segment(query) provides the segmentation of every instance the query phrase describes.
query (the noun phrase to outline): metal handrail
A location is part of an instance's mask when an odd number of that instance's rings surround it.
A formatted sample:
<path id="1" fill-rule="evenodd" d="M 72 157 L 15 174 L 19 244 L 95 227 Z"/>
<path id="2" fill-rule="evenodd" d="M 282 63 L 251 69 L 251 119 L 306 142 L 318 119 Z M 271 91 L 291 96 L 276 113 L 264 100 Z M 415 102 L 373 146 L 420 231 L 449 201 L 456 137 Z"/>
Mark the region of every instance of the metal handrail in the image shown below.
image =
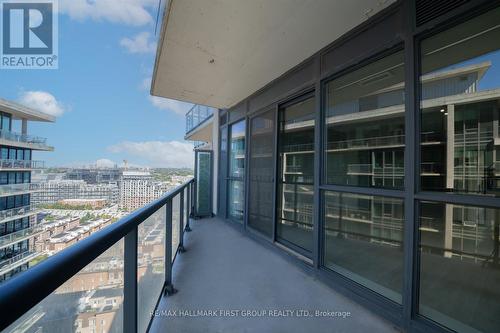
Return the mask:
<path id="1" fill-rule="evenodd" d="M 195 179 L 191 179 L 182 185 L 170 191 L 160 198 L 131 213 L 114 223 L 50 257 L 26 271 L 17 275 L 0 285 L 0 314 L 0 331 L 6 328 L 84 268 L 120 240 L 125 238 L 125 252 L 127 252 L 127 241 L 126 236 L 137 235 L 137 227 L 164 206 L 167 205 L 167 219 L 172 216 L 171 204 L 174 197 L 184 191 L 190 185 L 195 183 Z M 165 254 L 165 260 L 172 260 Z M 124 289 L 128 287 L 125 282 Z M 132 265 L 136 265 L 136 259 Z M 171 233 L 172 229 L 166 231 Z M 18 295 L 25 295 L 23 298 Z"/>

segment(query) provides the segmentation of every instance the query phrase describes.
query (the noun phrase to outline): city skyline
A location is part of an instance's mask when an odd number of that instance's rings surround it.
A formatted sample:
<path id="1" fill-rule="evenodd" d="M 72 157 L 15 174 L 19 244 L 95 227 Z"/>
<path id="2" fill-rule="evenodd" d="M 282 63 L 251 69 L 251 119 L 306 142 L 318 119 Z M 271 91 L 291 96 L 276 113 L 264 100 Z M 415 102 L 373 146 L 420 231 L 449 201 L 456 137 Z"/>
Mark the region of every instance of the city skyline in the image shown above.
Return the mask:
<path id="1" fill-rule="evenodd" d="M 149 86 L 156 48 L 155 21 L 158 1 L 108 1 L 109 9 L 96 3 L 61 0 L 59 18 L 59 70 L 29 70 L 3 71 L 3 81 L 10 83 L 3 86 L 2 97 L 56 116 L 58 121 L 50 128 L 34 124 L 30 130 L 50 139 L 51 143 L 56 149 L 52 154 L 36 154 L 35 158 L 46 161 L 46 166 L 75 166 L 99 162 L 109 165 L 113 163 L 121 164 L 124 159 L 137 166 L 163 167 L 193 167 L 192 145 L 184 141 L 184 114 L 192 105 L 171 100 L 149 97 Z"/>

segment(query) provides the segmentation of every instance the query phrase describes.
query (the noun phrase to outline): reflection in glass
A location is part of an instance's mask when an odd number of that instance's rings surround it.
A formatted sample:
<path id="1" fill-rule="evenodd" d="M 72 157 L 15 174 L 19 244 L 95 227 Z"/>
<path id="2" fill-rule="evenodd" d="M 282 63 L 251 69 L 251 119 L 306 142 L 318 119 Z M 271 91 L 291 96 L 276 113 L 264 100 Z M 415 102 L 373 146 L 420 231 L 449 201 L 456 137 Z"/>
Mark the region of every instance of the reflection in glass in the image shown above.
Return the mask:
<path id="1" fill-rule="evenodd" d="M 229 212 L 229 217 L 237 221 L 243 221 L 244 205 L 244 182 L 237 180 L 229 180 L 229 188 L 228 192 L 230 205 L 228 206 Z"/>
<path id="2" fill-rule="evenodd" d="M 285 245 L 290 245 L 310 256 L 313 244 L 313 209 L 314 177 L 314 151 L 315 101 L 313 96 L 296 104 L 281 109 L 279 115 L 279 152 L 280 174 L 278 182 L 278 209 L 277 234 L 278 240 L 283 241 Z"/>
<path id="3" fill-rule="evenodd" d="M 260 232 L 269 237 L 272 237 L 273 231 L 273 225 L 275 209 L 273 205 L 274 179 L 274 171 L 275 161 L 274 157 L 275 111 L 271 110 L 252 118 L 250 132 L 251 138 L 249 173 L 249 206 L 248 223 L 251 228 Z"/>
<path id="4" fill-rule="evenodd" d="M 458 332 L 498 332 L 500 325 L 500 289 L 498 285 L 500 279 L 499 238 L 500 210 L 471 206 L 464 206 L 431 202 L 420 202 L 420 298 L 419 312 L 424 315 Z"/>
<path id="5" fill-rule="evenodd" d="M 325 266 L 369 288 L 398 303 L 402 303 L 403 265 L 403 239 L 404 211 L 403 200 L 385 197 L 331 192 L 324 192 L 324 199 L 325 242 L 324 251 L 324 262 Z"/>
<path id="6" fill-rule="evenodd" d="M 421 140 L 421 184 L 423 190 L 430 190 L 493 195 L 498 196 L 500 185 L 500 145 L 499 127 L 500 85 L 500 27 L 498 23 L 500 8 L 490 12 L 423 41 L 421 47 L 422 53 L 421 100 Z"/>
<path id="7" fill-rule="evenodd" d="M 245 159 L 245 121 L 241 121 L 231 126 L 230 147 L 230 154 L 229 171 L 230 177 L 240 178 L 244 177 Z"/>
<path id="8" fill-rule="evenodd" d="M 137 290 L 138 314 L 137 318 L 138 324 L 138 332 L 146 332 L 147 327 L 151 318 L 151 312 L 154 311 L 158 298 L 161 294 L 165 278 L 165 244 L 166 230 L 165 226 L 166 214 L 166 207 L 164 206 L 138 226 L 138 251 L 137 274 L 138 283 Z"/>
<path id="9" fill-rule="evenodd" d="M 180 194 L 177 194 L 172 200 L 172 261 L 173 261 L 176 255 L 177 251 L 180 241 L 179 237 L 180 227 Z"/>
<path id="10" fill-rule="evenodd" d="M 404 57 L 403 52 L 399 52 L 374 62 L 362 68 L 329 82 L 327 86 L 325 121 L 327 128 L 326 161 L 326 181 L 330 184 L 402 189 L 404 185 L 405 114 L 404 98 Z"/>
<path id="11" fill-rule="evenodd" d="M 118 333 L 123 332 L 123 301 L 124 241 L 120 240 L 114 245 L 79 272 L 8 327 L 4 332 L 82 332 L 87 328 L 93 327 L 96 332 L 103 332 Z M 19 295 L 19 297 L 29 297 L 29 295 Z M 160 293 L 155 296 L 156 300 Z"/>
<path id="12" fill-rule="evenodd" d="M 229 151 L 229 170 L 228 193 L 228 216 L 234 220 L 241 223 L 243 222 L 244 204 L 244 197 L 245 189 L 244 185 L 245 167 L 245 140 L 246 124 L 244 120 L 241 121 L 230 126 Z"/>

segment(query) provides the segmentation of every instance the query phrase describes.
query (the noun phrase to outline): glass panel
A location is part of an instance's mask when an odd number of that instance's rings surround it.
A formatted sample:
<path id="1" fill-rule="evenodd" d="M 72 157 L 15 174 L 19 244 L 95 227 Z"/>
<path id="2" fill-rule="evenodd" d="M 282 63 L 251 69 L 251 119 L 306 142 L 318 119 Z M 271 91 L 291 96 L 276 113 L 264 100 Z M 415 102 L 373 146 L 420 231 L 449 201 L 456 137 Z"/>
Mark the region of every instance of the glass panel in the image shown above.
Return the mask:
<path id="1" fill-rule="evenodd" d="M 228 196 L 229 204 L 228 208 L 229 210 L 228 214 L 230 218 L 242 223 L 243 222 L 244 206 L 244 182 L 236 180 L 229 180 L 229 187 Z"/>
<path id="2" fill-rule="evenodd" d="M 146 332 L 147 327 L 151 318 L 150 314 L 155 308 L 157 301 L 161 294 L 165 279 L 165 242 L 166 230 L 165 226 L 166 216 L 166 207 L 164 206 L 138 226 L 138 288 L 137 292 L 138 312 L 138 332 Z"/>
<path id="3" fill-rule="evenodd" d="M 197 182 L 196 201 L 196 214 L 200 216 L 211 215 L 211 179 L 212 157 L 211 152 L 196 151 L 197 161 L 197 173 L 196 178 Z"/>
<path id="4" fill-rule="evenodd" d="M 228 128 L 227 127 L 220 129 L 220 142 L 219 157 L 218 170 L 219 174 L 218 183 L 218 203 L 219 207 L 218 211 L 221 216 L 227 217 L 227 190 L 228 164 L 227 166 L 228 160 L 227 148 L 228 142 Z"/>
<path id="5" fill-rule="evenodd" d="M 177 194 L 172 200 L 172 260 L 174 259 L 180 242 L 179 236 L 180 228 L 180 194 Z"/>
<path id="6" fill-rule="evenodd" d="M 269 111 L 251 119 L 251 133 L 250 162 L 249 171 L 250 175 L 249 194 L 249 211 L 248 224 L 254 229 L 261 232 L 267 236 L 271 237 L 273 232 L 273 224 L 275 208 L 273 207 L 274 177 L 274 168 L 275 162 L 273 153 L 274 149 L 275 111 Z"/>
<path id="7" fill-rule="evenodd" d="M 332 81 L 327 84 L 325 123 L 327 127 L 327 138 L 325 162 L 326 166 L 326 181 L 330 184 L 402 189 L 404 184 L 405 115 L 404 98 L 404 57 L 403 52 L 398 52 Z"/>
<path id="8" fill-rule="evenodd" d="M 244 178 L 245 160 L 245 131 L 246 125 L 245 121 L 241 121 L 231 126 L 230 149 L 229 174 L 230 177 L 239 178 Z"/>
<path id="9" fill-rule="evenodd" d="M 277 238 L 297 247 L 300 252 L 305 251 L 308 257 L 312 251 L 313 243 L 313 234 L 314 168 L 314 151 L 315 101 L 314 96 L 298 103 L 280 110 L 279 135 L 279 151 L 280 177 L 278 181 L 278 205 Z"/>
<path id="10" fill-rule="evenodd" d="M 419 312 L 428 317 L 458 332 L 498 332 L 500 325 L 500 289 L 497 284 L 500 279 L 499 239 L 500 210 L 473 206 L 465 206 L 431 202 L 422 202 L 420 210 L 420 298 Z"/>
<path id="11" fill-rule="evenodd" d="M 324 192 L 325 237 L 324 256 L 325 266 L 365 286 L 398 303 L 402 303 L 403 271 L 403 241 L 404 209 L 403 200 L 385 197 L 331 192 Z"/>
<path id="12" fill-rule="evenodd" d="M 123 274 L 124 242 L 122 239 L 87 266 L 7 328 L 4 332 L 82 332 L 84 328 L 92 329 L 96 332 L 123 332 Z"/>
<path id="13" fill-rule="evenodd" d="M 500 27 L 498 23 L 500 7 L 481 16 L 422 41 L 421 112 L 422 127 L 421 140 L 421 185 L 423 190 L 431 190 L 499 196 L 500 191 L 500 142 L 499 129 L 500 89 L 499 69 L 500 65 Z"/>

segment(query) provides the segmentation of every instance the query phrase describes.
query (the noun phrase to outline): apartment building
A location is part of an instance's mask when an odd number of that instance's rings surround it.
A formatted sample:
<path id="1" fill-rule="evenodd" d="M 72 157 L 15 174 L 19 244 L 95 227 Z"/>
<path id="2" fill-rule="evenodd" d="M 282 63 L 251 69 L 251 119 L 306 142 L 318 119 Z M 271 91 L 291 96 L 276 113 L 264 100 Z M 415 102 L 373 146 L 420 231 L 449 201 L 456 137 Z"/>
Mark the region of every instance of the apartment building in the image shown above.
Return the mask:
<path id="1" fill-rule="evenodd" d="M 37 205 L 42 204 L 53 204 L 63 200 L 72 199 L 78 199 L 82 200 L 93 199 L 102 199 L 113 204 L 118 203 L 119 189 L 117 185 L 113 183 L 107 184 L 90 184 L 83 180 L 49 180 L 38 183 L 38 191 L 33 194 L 33 203 Z"/>
<path id="2" fill-rule="evenodd" d="M 43 167 L 43 162 L 33 160 L 33 151 L 52 151 L 53 147 L 48 145 L 45 138 L 35 137 L 28 134 L 28 122 L 54 122 L 55 118 L 51 116 L 0 98 L 0 246 L 0 282 L 4 281 L 16 274 L 27 269 L 30 262 L 43 254 L 34 249 L 34 239 L 41 231 L 36 215 L 37 211 L 32 202 L 32 196 L 36 191 L 36 185 L 31 183 L 31 174 L 32 170 Z"/>
<path id="3" fill-rule="evenodd" d="M 124 210 L 131 211 L 143 206 L 152 201 L 162 196 L 170 187 L 167 183 L 154 180 L 150 172 L 148 171 L 123 171 L 122 179 L 120 183 L 119 196 L 119 207 Z"/>

